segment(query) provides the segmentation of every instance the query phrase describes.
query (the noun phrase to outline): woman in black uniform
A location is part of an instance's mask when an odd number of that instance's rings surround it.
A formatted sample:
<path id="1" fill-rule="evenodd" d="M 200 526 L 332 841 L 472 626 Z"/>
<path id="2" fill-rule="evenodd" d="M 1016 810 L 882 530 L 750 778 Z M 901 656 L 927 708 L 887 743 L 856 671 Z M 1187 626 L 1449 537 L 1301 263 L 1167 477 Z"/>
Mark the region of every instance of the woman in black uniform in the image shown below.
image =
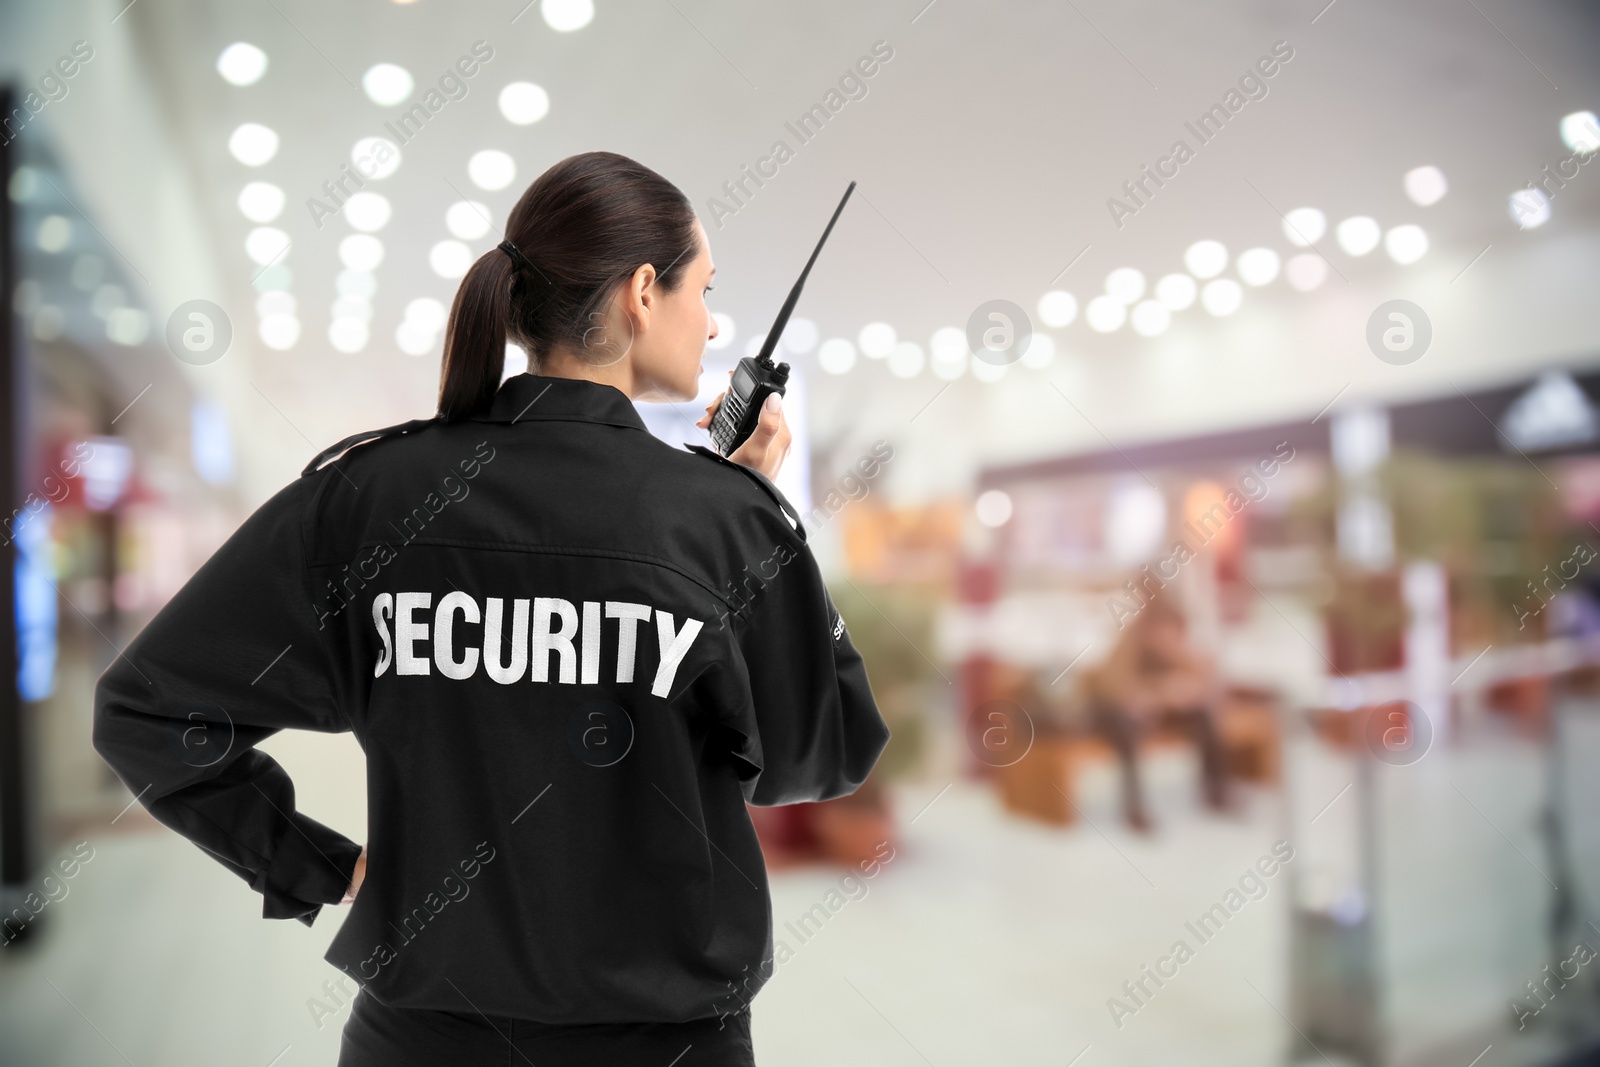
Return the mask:
<path id="1" fill-rule="evenodd" d="M 857 653 L 832 604 L 792 507 L 771 484 L 790 442 L 779 404 L 763 411 L 760 430 L 731 457 L 670 448 L 646 432 L 631 400 L 682 400 L 696 395 L 704 345 L 717 331 L 704 302 L 713 271 L 706 235 L 681 191 L 627 157 L 597 152 L 566 158 L 539 177 L 511 211 L 502 244 L 478 259 L 461 284 L 450 316 L 438 416 L 340 441 L 255 512 L 110 666 L 98 684 L 94 746 L 155 817 L 200 845 L 264 896 L 264 916 L 312 923 L 324 904 L 354 901 L 325 958 L 360 986 L 343 1034 L 342 1067 L 488 1063 L 753 1065 L 747 1003 L 773 971 L 770 905 L 762 855 L 745 806 L 821 800 L 852 792 L 869 774 L 888 738 Z M 256 744 L 282 727 L 354 732 L 367 756 L 369 827 L 365 848 L 297 810 L 291 780 Z M 531 372 L 500 381 L 508 338 L 529 351 Z"/>

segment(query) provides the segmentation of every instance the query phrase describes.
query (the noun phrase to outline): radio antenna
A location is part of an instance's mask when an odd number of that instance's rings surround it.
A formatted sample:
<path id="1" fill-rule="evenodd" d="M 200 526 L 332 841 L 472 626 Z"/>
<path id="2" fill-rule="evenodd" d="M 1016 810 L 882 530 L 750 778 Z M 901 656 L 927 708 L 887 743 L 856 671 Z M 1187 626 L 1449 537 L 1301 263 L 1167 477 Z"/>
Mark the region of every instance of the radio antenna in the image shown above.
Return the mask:
<path id="1" fill-rule="evenodd" d="M 767 334 L 757 359 L 761 362 L 770 363 L 771 357 L 797 303 L 811 269 L 857 184 L 852 179 L 799 277 L 781 308 L 773 325 Z"/>

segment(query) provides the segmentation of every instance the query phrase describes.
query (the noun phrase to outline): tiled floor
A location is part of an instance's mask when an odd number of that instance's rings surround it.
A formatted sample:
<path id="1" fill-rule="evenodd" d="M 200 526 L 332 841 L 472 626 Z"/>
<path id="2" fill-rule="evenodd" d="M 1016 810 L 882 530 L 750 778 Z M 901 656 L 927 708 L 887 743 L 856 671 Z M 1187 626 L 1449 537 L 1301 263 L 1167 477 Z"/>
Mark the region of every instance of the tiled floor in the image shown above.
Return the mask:
<path id="1" fill-rule="evenodd" d="M 977 1065 L 1268 1065 L 1288 1062 L 1290 881 L 1281 872 L 1214 937 L 1201 945 L 1184 926 L 1216 901 L 1299 820 L 1298 864 L 1338 849 L 1340 801 L 1312 826 L 1308 810 L 1291 819 L 1279 793 L 1256 792 L 1240 817 L 1216 818 L 1195 811 L 1192 762 L 1178 750 L 1153 757 L 1149 776 L 1163 830 L 1151 839 L 1133 838 L 1117 825 L 1110 768 L 1090 768 L 1080 783 L 1080 805 L 1092 823 L 1053 829 L 1007 818 L 983 786 L 935 778 L 897 794 L 903 836 L 894 859 L 870 881 L 840 883 L 841 871 L 814 868 L 776 875 L 773 892 L 776 935 L 793 952 L 755 1003 L 757 1052 L 764 1067 Z M 332 1065 L 343 1009 L 323 985 L 337 973 L 320 958 L 341 914 L 333 910 L 314 927 L 259 920 L 256 901 L 234 877 L 175 835 L 159 832 L 97 839 L 95 856 L 45 916 L 52 922 L 33 953 L 0 959 L 0 1064 L 22 1067 Z M 1541 966 L 1542 876 L 1516 854 L 1540 855 L 1530 814 L 1537 799 L 1537 749 L 1525 746 L 1489 759 L 1453 756 L 1384 781 L 1385 809 L 1394 821 L 1384 854 L 1397 885 L 1383 951 L 1401 982 L 1392 993 L 1393 1026 L 1416 1063 L 1433 1061 L 1427 1050 L 1495 1028 L 1519 976 Z M 1196 953 L 1119 1026 L 1106 1004 L 1182 938 Z M 1533 1045 L 1500 1045 L 1479 1067 L 1532 1062 Z M 800 917 L 830 901 L 837 910 L 801 929 Z M 1336 793 L 1342 769 L 1335 761 L 1318 771 Z M 318 1023 L 315 1000 L 336 1011 Z"/>

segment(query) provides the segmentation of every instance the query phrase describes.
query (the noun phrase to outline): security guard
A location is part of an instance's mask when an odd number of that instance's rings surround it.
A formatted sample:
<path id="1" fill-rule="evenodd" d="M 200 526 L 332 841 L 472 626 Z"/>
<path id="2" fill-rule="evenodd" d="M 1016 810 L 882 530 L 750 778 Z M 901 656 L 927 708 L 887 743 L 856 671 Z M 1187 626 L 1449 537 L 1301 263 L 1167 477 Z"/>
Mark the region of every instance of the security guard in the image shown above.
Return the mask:
<path id="1" fill-rule="evenodd" d="M 713 269 L 705 234 L 682 193 L 654 171 L 614 153 L 586 153 L 557 163 L 529 188 L 508 218 L 505 243 L 481 257 L 463 281 L 451 313 L 438 417 L 353 437 L 324 452 L 244 523 L 103 674 L 96 693 L 95 748 L 155 817 L 207 850 L 264 896 L 264 916 L 312 922 L 324 904 L 355 901 L 325 956 L 361 988 L 344 1033 L 341 1066 L 519 1062 L 511 1050 L 538 1064 L 753 1065 L 746 1002 L 772 972 L 771 909 L 762 854 L 746 808 L 847 795 L 868 776 L 889 736 L 848 633 L 829 597 L 797 516 L 770 480 L 789 445 L 778 404 L 733 457 L 673 448 L 650 436 L 631 401 L 695 396 L 704 344 L 717 330 L 703 303 Z M 297 810 L 291 779 L 255 745 L 282 727 L 353 732 L 367 755 L 369 823 L 366 849 Z M 526 347 L 538 372 L 501 379 L 507 339 Z"/>

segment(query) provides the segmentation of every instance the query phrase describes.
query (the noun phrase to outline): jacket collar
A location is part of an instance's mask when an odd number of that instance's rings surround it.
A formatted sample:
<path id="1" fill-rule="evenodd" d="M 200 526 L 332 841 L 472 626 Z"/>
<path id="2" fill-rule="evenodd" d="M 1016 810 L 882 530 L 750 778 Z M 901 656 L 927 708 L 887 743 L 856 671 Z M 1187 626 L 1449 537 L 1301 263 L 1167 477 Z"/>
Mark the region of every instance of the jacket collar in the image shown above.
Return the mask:
<path id="1" fill-rule="evenodd" d="M 487 412 L 472 417 L 474 421 L 516 423 L 536 420 L 589 422 L 646 431 L 645 424 L 628 397 L 615 387 L 582 380 L 552 377 L 524 373 L 510 376 L 501 386 Z"/>

